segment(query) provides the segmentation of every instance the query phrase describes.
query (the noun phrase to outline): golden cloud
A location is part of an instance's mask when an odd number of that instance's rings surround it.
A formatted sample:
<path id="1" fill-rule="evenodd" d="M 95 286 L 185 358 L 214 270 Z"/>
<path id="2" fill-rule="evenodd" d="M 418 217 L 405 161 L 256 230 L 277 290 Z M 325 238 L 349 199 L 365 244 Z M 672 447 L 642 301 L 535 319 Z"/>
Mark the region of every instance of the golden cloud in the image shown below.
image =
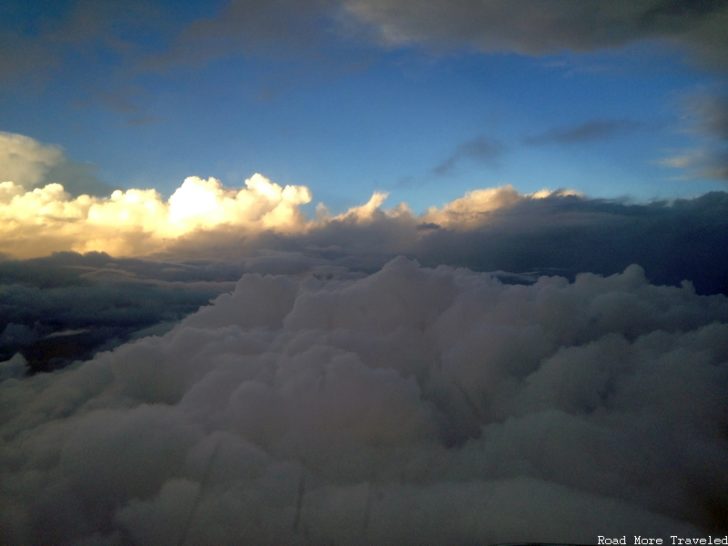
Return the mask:
<path id="1" fill-rule="evenodd" d="M 456 230 L 474 229 L 486 223 L 495 211 L 512 206 L 523 200 L 547 197 L 553 193 L 545 190 L 529 195 L 519 193 L 511 186 L 475 190 L 440 207 L 432 207 L 421 215 L 416 215 L 403 203 L 391 209 L 382 209 L 388 194 L 376 191 L 367 202 L 334 216 L 319 203 L 316 220 L 307 218 L 300 208 L 312 200 L 310 188 L 300 185 L 280 185 L 257 173 L 246 179 L 243 188 L 227 188 L 216 178 L 187 177 L 166 201 L 155 189 L 115 190 L 109 197 L 71 196 L 61 184 L 54 183 L 30 190 L 14 181 L 0 182 L 0 252 L 21 258 L 41 256 L 52 252 L 70 250 L 79 252 L 102 251 L 119 256 L 141 256 L 168 250 L 182 239 L 190 240 L 197 236 L 233 229 L 249 238 L 265 232 L 288 234 L 301 233 L 337 222 L 364 224 L 386 217 L 399 219 L 413 226 L 425 222 Z M 210 241 L 210 237 L 198 237 L 199 241 Z"/>

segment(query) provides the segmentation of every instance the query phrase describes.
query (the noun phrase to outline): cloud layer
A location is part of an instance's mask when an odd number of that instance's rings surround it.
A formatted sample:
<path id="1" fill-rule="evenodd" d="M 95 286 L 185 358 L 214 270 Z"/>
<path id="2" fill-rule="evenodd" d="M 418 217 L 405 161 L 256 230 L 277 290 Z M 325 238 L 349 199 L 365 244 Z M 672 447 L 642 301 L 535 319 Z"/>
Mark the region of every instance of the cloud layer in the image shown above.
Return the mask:
<path id="1" fill-rule="evenodd" d="M 398 254 L 414 257 L 431 266 L 443 263 L 486 271 L 502 270 L 515 273 L 555 271 L 570 277 L 581 271 L 612 274 L 635 262 L 643 266 L 652 282 L 676 284 L 685 279 L 693 281 L 701 293 L 728 292 L 728 259 L 713 251 L 728 244 L 728 195 L 718 191 L 697 198 L 639 204 L 624 201 L 591 199 L 566 190 L 522 194 L 510 186 L 474 190 L 450 202 L 417 215 L 405 203 L 386 209 L 387 193 L 376 192 L 368 202 L 335 216 L 319 203 L 315 219 L 304 214 L 301 207 L 313 198 L 306 186 L 281 186 L 257 173 L 241 189 L 224 187 L 218 179 L 189 177 L 166 201 L 153 189 L 116 190 L 107 198 L 69 196 L 58 183 L 27 191 L 13 182 L 0 183 L 0 252 L 19 258 L 42 256 L 59 251 L 104 252 L 117 256 L 162 256 L 165 260 L 200 259 L 217 262 L 249 260 L 284 254 L 294 269 L 308 271 L 313 263 L 370 272 Z"/>
<path id="2" fill-rule="evenodd" d="M 30 372 L 47 371 L 63 367 L 78 359 L 88 359 L 98 350 L 109 349 L 137 336 L 163 332 L 222 292 L 229 291 L 245 269 L 236 263 L 225 264 L 158 262 L 113 258 L 106 254 L 90 253 L 82 256 L 74 253 L 60 253 L 49 257 L 23 261 L 0 261 L 0 362 L 9 359 L 18 351 L 25 357 Z"/>
<path id="3" fill-rule="evenodd" d="M 593 542 L 597 534 L 665 536 L 725 531 L 728 485 L 723 468 L 728 452 L 725 423 L 728 376 L 728 302 L 724 296 L 699 297 L 690 289 L 651 286 L 636 265 L 615 276 L 580 275 L 572 285 L 564 278 L 544 277 L 531 286 L 504 285 L 489 275 L 444 267 L 426 269 L 399 258 L 375 274 L 355 281 L 245 275 L 232 293 L 192 315 L 164 336 L 141 339 L 63 372 L 0 383 L 2 426 L 0 508 L 3 544 L 242 543 L 271 544 L 449 544 L 524 541 Z M 23 362 L 4 363 L 9 374 Z"/>

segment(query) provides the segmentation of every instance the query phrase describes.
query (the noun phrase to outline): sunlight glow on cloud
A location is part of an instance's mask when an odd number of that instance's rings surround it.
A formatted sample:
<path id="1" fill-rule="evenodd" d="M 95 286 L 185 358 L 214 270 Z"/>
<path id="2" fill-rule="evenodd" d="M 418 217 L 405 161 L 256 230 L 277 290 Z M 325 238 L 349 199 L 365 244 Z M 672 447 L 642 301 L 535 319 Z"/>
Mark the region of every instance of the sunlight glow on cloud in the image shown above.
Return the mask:
<path id="1" fill-rule="evenodd" d="M 11 181 L 0 182 L 0 217 L 2 221 L 0 251 L 22 257 L 37 256 L 60 250 L 103 251 L 121 255 L 140 255 L 161 250 L 169 240 L 177 239 L 195 231 L 208 230 L 221 226 L 241 227 L 253 233 L 265 230 L 288 232 L 303 228 L 306 222 L 298 207 L 312 200 L 310 190 L 303 186 L 281 186 L 258 174 L 254 174 L 240 190 L 226 188 L 215 178 L 188 177 L 166 202 L 155 189 L 116 190 L 107 198 L 98 198 L 85 195 L 73 198 L 64 189 L 62 185 L 54 183 L 28 191 L 21 185 Z"/>
<path id="2" fill-rule="evenodd" d="M 155 189 L 116 190 L 108 197 L 102 198 L 85 195 L 73 197 L 58 182 L 28 191 L 23 185 L 10 181 L 0 183 L 0 252 L 23 258 L 46 255 L 51 252 L 70 250 L 81 252 L 102 251 L 119 256 L 146 255 L 167 250 L 178 241 L 186 240 L 196 235 L 239 228 L 247 238 L 264 233 L 295 234 L 323 228 L 332 223 L 367 224 L 383 218 L 397 219 L 412 226 L 423 222 L 454 230 L 474 229 L 488 222 L 492 213 L 530 199 L 538 199 L 554 195 L 570 195 L 575 192 L 543 190 L 534 194 L 520 194 L 511 186 L 475 190 L 438 208 L 432 207 L 418 217 L 404 202 L 390 209 L 383 209 L 388 193 L 376 191 L 367 202 L 334 216 L 320 203 L 316 219 L 306 218 L 300 207 L 313 199 L 309 187 L 297 185 L 282 186 L 257 173 L 246 180 L 243 189 L 227 188 L 216 178 L 187 177 L 166 202 Z"/>

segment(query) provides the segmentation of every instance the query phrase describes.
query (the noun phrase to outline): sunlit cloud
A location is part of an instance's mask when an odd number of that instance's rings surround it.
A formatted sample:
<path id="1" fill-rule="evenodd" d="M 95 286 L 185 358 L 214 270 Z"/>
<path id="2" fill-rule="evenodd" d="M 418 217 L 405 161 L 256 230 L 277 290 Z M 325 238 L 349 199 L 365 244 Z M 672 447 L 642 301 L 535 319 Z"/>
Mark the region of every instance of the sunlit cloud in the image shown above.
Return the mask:
<path id="1" fill-rule="evenodd" d="M 115 190 L 107 199 L 82 195 L 74 198 L 59 184 L 55 183 L 27 191 L 22 185 L 9 181 L 0 183 L 0 217 L 2 221 L 0 251 L 19 257 L 37 256 L 60 250 L 103 251 L 120 255 L 142 255 L 163 249 L 166 243 L 196 231 L 207 230 L 222 226 L 242 227 L 253 233 L 265 230 L 284 232 L 303 228 L 305 221 L 299 207 L 312 199 L 309 189 L 303 186 L 281 186 L 258 174 L 253 174 L 242 189 L 225 188 L 216 178 L 188 177 L 166 202 L 155 189 Z"/>
<path id="2" fill-rule="evenodd" d="M 322 228 L 331 223 L 367 224 L 382 218 L 397 219 L 410 225 L 429 223 L 457 230 L 474 228 L 487 222 L 491 213 L 528 199 L 538 199 L 552 194 L 547 190 L 531 195 L 521 194 L 511 186 L 475 190 L 440 207 L 432 207 L 421 215 L 415 214 L 405 202 L 385 210 L 386 192 L 374 192 L 368 201 L 339 214 L 332 214 L 323 204 L 319 204 L 315 220 L 306 216 L 300 208 L 313 200 L 309 187 L 298 185 L 282 186 L 257 173 L 246 180 L 243 188 L 228 188 L 215 178 L 187 177 L 166 201 L 155 189 L 138 189 L 116 190 L 104 199 L 83 194 L 73 198 L 61 184 L 55 183 L 29 190 L 13 181 L 0 182 L 1 252 L 23 258 L 46 255 L 50 252 L 69 250 L 81 252 L 101 251 L 120 256 L 145 255 L 162 251 L 189 237 L 237 228 L 250 238 L 262 233 L 297 234 Z"/>

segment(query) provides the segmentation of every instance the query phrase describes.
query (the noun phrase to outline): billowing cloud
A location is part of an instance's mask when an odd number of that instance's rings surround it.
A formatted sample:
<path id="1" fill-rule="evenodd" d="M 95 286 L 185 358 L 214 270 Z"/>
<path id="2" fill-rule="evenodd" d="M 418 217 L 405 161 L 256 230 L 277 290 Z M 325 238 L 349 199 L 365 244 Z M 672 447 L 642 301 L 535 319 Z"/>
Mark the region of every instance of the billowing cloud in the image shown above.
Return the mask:
<path id="1" fill-rule="evenodd" d="M 0 250 L 21 257 L 38 256 L 61 250 L 92 251 L 105 251 L 118 255 L 140 255 L 163 249 L 169 240 L 180 238 L 191 232 L 222 226 L 244 228 L 253 232 L 267 229 L 286 232 L 295 229 L 303 222 L 299 206 L 311 200 L 310 191 L 304 186 L 280 186 L 257 173 L 246 181 L 246 187 L 239 190 L 224 188 L 219 180 L 188 177 L 166 202 L 155 189 L 141 189 L 115 190 L 107 199 L 82 195 L 72 198 L 61 185 L 55 183 L 29 191 L 12 181 L 0 183 L 0 218 L 4 223 L 0 230 L 3 236 Z"/>
<path id="2" fill-rule="evenodd" d="M 337 215 L 319 203 L 315 219 L 303 214 L 301 207 L 313 198 L 306 186 L 281 186 L 257 173 L 247 180 L 242 189 L 224 187 L 218 179 L 190 177 L 166 201 L 154 190 L 116 190 L 109 198 L 69 197 L 58 184 L 27 191 L 12 182 L 0 183 L 0 252 L 24 258 L 71 250 L 78 252 L 101 251 L 117 256 L 163 256 L 165 260 L 200 259 L 221 262 L 263 258 L 279 252 L 310 264 L 326 265 L 370 272 L 398 254 L 414 257 L 429 265 L 444 263 L 488 271 L 502 270 L 517 274 L 556 271 L 571 277 L 582 270 L 610 274 L 636 262 L 644 266 L 652 281 L 675 284 L 684 279 L 692 280 L 701 293 L 724 292 L 728 289 L 728 262 L 712 250 L 728 243 L 728 204 L 725 193 L 716 192 L 694 199 L 644 203 L 590 199 L 568 190 L 547 191 L 523 194 L 511 186 L 478 189 L 452 201 L 417 214 L 404 203 L 386 209 L 386 193 L 376 191 L 368 202 Z"/>
<path id="3" fill-rule="evenodd" d="M 724 296 L 698 297 L 689 285 L 672 288 L 650 285 L 637 265 L 608 278 L 584 274 L 571 283 L 560 277 L 543 277 L 530 286 L 504 285 L 489 275 L 445 267 L 426 269 L 399 258 L 375 274 L 355 280 L 245 275 L 234 289 L 162 336 L 140 339 L 66 371 L 0 383 L 2 449 L 0 453 L 0 533 L 4 544 L 242 543 L 439 544 L 527 541 L 594 543 L 596 535 L 701 536 L 724 529 L 728 486 L 723 468 L 728 452 L 725 429 L 728 347 L 728 301 Z M 22 364 L 17 358 L 0 368 L 8 376 Z"/>
<path id="4" fill-rule="evenodd" d="M 315 220 L 288 210 L 283 218 L 297 218 L 294 230 L 287 223 L 264 226 L 261 219 L 282 217 L 268 212 L 276 207 L 250 188 L 267 188 L 273 203 L 286 192 L 261 176 L 244 190 L 225 189 L 216 180 L 191 179 L 166 203 L 154 193 L 136 190 L 101 207 L 111 219 L 100 230 L 83 218 L 62 238 L 57 223 L 44 224 L 38 214 L 26 217 L 26 249 L 87 248 L 90 241 L 102 248 L 143 254 L 145 259 L 114 257 L 96 251 L 85 255 L 62 253 L 37 259 L 0 261 L 0 361 L 20 351 L 35 371 L 61 367 L 103 348 L 111 348 L 139 334 L 160 332 L 230 286 L 244 271 L 344 280 L 377 270 L 394 256 L 405 255 L 431 266 L 443 264 L 491 272 L 506 283 L 531 284 L 541 275 L 557 273 L 571 279 L 584 270 L 609 276 L 636 262 L 643 266 L 651 283 L 678 285 L 686 279 L 700 294 L 728 293 L 728 258 L 714 250 L 728 246 L 728 194 L 717 192 L 693 199 L 638 204 L 621 201 L 591 199 L 567 190 L 522 194 L 510 186 L 475 190 L 446 204 L 416 214 L 404 204 L 386 209 L 386 194 L 377 191 L 368 202 L 336 215 L 319 205 Z M 239 192 L 245 191 L 260 207 L 253 215 L 240 213 Z M 67 211 L 56 202 L 49 210 Z M 219 223 L 230 210 L 229 223 Z M 154 207 L 143 205 L 147 195 Z M 73 218 L 59 224 L 73 225 Z"/>
<path id="5" fill-rule="evenodd" d="M 478 226 L 487 222 L 488 218 L 494 211 L 511 206 L 525 198 L 511 186 L 507 186 L 499 188 L 481 189 L 469 192 L 464 196 L 446 204 L 442 208 L 434 207 L 430 208 L 422 218 L 423 223 L 430 223 L 442 227 L 459 229 Z"/>

